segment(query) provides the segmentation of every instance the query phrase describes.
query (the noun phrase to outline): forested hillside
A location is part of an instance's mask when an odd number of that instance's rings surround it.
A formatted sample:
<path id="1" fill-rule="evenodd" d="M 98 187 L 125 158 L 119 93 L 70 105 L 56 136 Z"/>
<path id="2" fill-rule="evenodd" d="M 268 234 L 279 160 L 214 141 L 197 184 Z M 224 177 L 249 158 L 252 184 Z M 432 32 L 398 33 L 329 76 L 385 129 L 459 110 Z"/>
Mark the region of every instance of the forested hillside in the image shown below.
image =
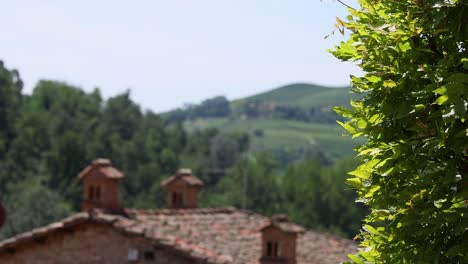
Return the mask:
<path id="1" fill-rule="evenodd" d="M 252 137 L 250 131 L 221 131 L 214 127 L 187 132 L 181 120 L 172 120 L 149 111 L 144 111 L 131 99 L 129 91 L 104 100 L 98 88 L 88 93 L 78 87 L 57 81 L 40 81 L 35 87 L 31 95 L 23 95 L 22 82 L 17 71 L 8 69 L 0 62 L 0 199 L 7 210 L 7 221 L 0 234 L 2 238 L 45 224 L 79 210 L 81 194 L 77 174 L 92 160 L 99 157 L 110 158 L 116 167 L 123 171 L 126 176 L 121 186 L 122 200 L 125 207 L 158 208 L 165 206 L 165 191 L 160 187 L 161 181 L 180 167 L 190 167 L 205 183 L 200 206 L 232 206 L 241 207 L 267 214 L 288 213 L 295 221 L 312 228 L 331 231 L 351 237 L 357 232 L 364 209 L 355 205 L 353 192 L 345 190 L 344 178 L 355 162 L 351 160 L 336 162 L 332 165 L 314 152 L 301 162 L 287 165 L 275 156 L 264 152 L 248 153 Z"/>

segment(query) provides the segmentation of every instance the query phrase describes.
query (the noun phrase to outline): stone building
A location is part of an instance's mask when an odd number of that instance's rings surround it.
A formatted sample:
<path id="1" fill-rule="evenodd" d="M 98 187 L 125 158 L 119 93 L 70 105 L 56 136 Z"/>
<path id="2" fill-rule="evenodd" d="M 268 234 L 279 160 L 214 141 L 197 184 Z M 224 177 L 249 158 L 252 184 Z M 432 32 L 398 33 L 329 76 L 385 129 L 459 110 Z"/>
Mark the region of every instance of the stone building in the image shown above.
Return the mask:
<path id="1" fill-rule="evenodd" d="M 79 177 L 83 186 L 82 211 L 58 222 L 31 231 L 0 242 L 0 263 L 38 263 L 42 264 L 67 263 L 152 263 L 164 264 L 207 263 L 258 264 L 290 264 L 339 263 L 346 260 L 347 254 L 355 252 L 357 248 L 355 242 L 325 233 L 307 230 L 289 221 L 286 216 L 276 216 L 269 218 L 250 211 L 231 208 L 198 208 L 197 197 L 203 183 L 187 169 L 180 170 L 162 183 L 167 190 L 167 209 L 158 209 L 146 210 L 121 208 L 119 199 L 118 186 L 124 175 L 113 166 L 109 160 L 97 159 L 80 173 Z"/>

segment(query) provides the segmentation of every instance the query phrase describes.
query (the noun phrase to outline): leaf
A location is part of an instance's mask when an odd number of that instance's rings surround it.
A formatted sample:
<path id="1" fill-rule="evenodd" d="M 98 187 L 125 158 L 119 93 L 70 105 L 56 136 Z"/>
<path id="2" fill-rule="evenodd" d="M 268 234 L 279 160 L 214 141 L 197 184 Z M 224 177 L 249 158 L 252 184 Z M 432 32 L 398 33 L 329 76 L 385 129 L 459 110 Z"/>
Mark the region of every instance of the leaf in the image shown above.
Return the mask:
<path id="1" fill-rule="evenodd" d="M 360 179 L 358 178 L 349 178 L 348 180 L 347 178 L 347 183 L 352 186 L 359 188 L 363 187 L 362 186 L 362 183 Z"/>
<path id="2" fill-rule="evenodd" d="M 374 234 L 381 235 L 380 232 L 378 232 L 375 228 L 370 225 L 363 225 L 364 230 L 365 230 L 370 233 Z"/>
<path id="3" fill-rule="evenodd" d="M 381 233 L 378 229 L 383 230 L 383 227 L 378 227 L 377 229 L 370 225 L 365 224 L 364 226 L 363 224 L 363 229 L 368 232 L 374 235 L 378 235 L 379 236 L 386 239 L 387 237 Z"/>
<path id="4" fill-rule="evenodd" d="M 438 208 L 440 208 L 444 205 L 442 204 L 448 200 L 446 199 L 440 199 L 435 201 L 434 202 L 434 206 Z"/>
<path id="5" fill-rule="evenodd" d="M 397 84 L 392 80 L 385 80 L 383 86 L 387 88 L 392 88 L 397 86 Z"/>
<path id="6" fill-rule="evenodd" d="M 340 121 L 337 121 L 338 125 L 339 124 L 349 132 L 353 134 L 356 133 L 356 129 L 348 123 L 344 123 Z"/>
<path id="7" fill-rule="evenodd" d="M 395 167 L 392 167 L 386 171 L 381 175 L 384 177 L 385 177 L 391 174 L 392 174 L 395 169 Z"/>
<path id="8" fill-rule="evenodd" d="M 381 81 L 381 77 L 375 76 L 376 75 L 372 75 L 368 76 L 365 76 L 365 78 L 369 81 L 373 83 L 376 83 Z"/>
<path id="9" fill-rule="evenodd" d="M 356 124 L 359 129 L 363 129 L 367 127 L 367 122 L 363 119 L 359 119 L 357 123 L 358 124 Z"/>
<path id="10" fill-rule="evenodd" d="M 404 42 L 406 43 L 402 43 L 398 44 L 398 48 L 403 52 L 405 52 L 411 49 L 412 47 L 411 48 L 411 43 L 409 42 Z"/>
<path id="11" fill-rule="evenodd" d="M 336 27 L 343 36 L 344 34 L 344 30 L 347 26 L 347 23 L 340 19 L 341 18 L 336 17 L 336 22 L 337 22 L 335 26 L 336 26 Z"/>
<path id="12" fill-rule="evenodd" d="M 450 98 L 447 95 L 443 95 L 439 97 L 438 97 L 436 101 L 435 101 L 438 105 L 442 105 Z"/>
<path id="13" fill-rule="evenodd" d="M 346 25 L 346 23 L 338 17 L 335 17 L 336 21 L 338 25 L 342 26 Z"/>
<path id="14" fill-rule="evenodd" d="M 374 114 L 369 120 L 368 122 L 374 124 L 376 124 L 381 123 L 382 119 L 381 120 L 381 115 L 379 114 Z"/>
<path id="15" fill-rule="evenodd" d="M 370 197 L 368 198 L 372 197 L 372 196 L 376 191 L 380 190 L 381 186 L 377 185 L 376 185 L 372 187 L 368 190 L 367 195 Z"/>
<path id="16" fill-rule="evenodd" d="M 416 104 L 414 108 L 416 112 L 417 111 L 424 109 L 426 107 L 422 104 L 417 104 L 417 106 Z"/>
<path id="17" fill-rule="evenodd" d="M 346 118 L 351 118 L 353 115 L 351 110 L 347 108 L 343 107 L 341 107 L 337 106 L 332 109 L 338 114 Z"/>
<path id="18" fill-rule="evenodd" d="M 447 90 L 447 87 L 446 86 L 442 86 L 438 88 L 439 89 L 434 90 L 434 92 L 439 94 L 442 95 L 446 94 Z"/>
<path id="19" fill-rule="evenodd" d="M 364 132 L 358 132 L 352 135 L 352 137 L 353 139 L 361 136 L 365 134 Z"/>
<path id="20" fill-rule="evenodd" d="M 360 264 L 364 264 L 364 261 L 360 258 L 358 256 L 349 254 L 348 257 L 350 259 L 355 263 Z"/>
<path id="21" fill-rule="evenodd" d="M 369 172 L 361 170 L 356 170 L 351 172 L 347 173 L 350 175 L 351 175 L 364 179 L 369 179 L 371 175 Z"/>

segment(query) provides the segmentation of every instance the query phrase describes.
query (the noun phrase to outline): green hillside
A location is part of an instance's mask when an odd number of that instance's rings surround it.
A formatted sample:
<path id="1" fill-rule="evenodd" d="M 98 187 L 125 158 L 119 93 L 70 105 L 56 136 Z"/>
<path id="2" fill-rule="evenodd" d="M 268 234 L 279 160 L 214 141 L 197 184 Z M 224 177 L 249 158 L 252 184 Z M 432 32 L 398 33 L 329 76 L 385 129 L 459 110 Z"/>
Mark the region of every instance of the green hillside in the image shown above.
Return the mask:
<path id="1" fill-rule="evenodd" d="M 217 128 L 223 132 L 242 132 L 249 133 L 251 137 L 251 150 L 255 152 L 281 152 L 286 153 L 303 153 L 309 150 L 321 150 L 329 159 L 338 160 L 353 154 L 353 148 L 359 143 L 344 134 L 344 130 L 334 121 L 339 117 L 332 112 L 332 107 L 338 105 L 348 105 L 350 99 L 357 97 L 349 93 L 349 88 L 343 87 L 332 88 L 308 84 L 302 84 L 298 83 L 277 88 L 267 92 L 229 102 L 231 115 L 223 117 L 201 117 L 187 119 L 184 123 L 188 131 L 203 130 L 207 128 Z M 289 110 L 300 111 L 313 111 L 318 118 L 311 120 L 293 120 L 279 116 L 273 111 L 279 107 L 285 107 Z M 252 104 L 259 109 L 257 115 L 251 115 Z"/>
<path id="2" fill-rule="evenodd" d="M 326 106 L 345 105 L 349 104 L 349 100 L 357 97 L 354 95 L 349 93 L 349 87 L 328 87 L 311 84 L 301 83 L 297 83 L 295 84 L 287 85 L 262 93 L 249 97 L 232 101 L 231 105 L 234 109 L 246 102 L 256 101 L 272 103 L 283 105 L 292 105 L 305 108 L 310 107 Z"/>
<path id="3" fill-rule="evenodd" d="M 212 119 L 198 119 L 186 122 L 185 125 L 188 131 L 201 130 L 208 128 L 217 128 L 224 132 L 250 132 L 251 136 L 251 150 L 255 152 L 264 151 L 280 151 L 293 152 L 300 149 L 304 150 L 317 147 L 333 160 L 341 159 L 353 154 L 353 147 L 357 145 L 355 141 L 351 141 L 351 138 L 343 135 L 344 132 L 338 124 L 319 124 L 285 120 L 259 119 L 244 119 L 214 118 Z"/>

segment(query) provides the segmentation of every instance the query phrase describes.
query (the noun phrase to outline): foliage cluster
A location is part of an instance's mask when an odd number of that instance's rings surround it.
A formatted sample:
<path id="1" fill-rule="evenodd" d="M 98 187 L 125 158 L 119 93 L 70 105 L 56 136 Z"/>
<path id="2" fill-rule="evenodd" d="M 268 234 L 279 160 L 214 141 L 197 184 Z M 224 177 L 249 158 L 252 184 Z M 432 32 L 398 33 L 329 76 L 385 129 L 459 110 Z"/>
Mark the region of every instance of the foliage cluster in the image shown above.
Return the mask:
<path id="1" fill-rule="evenodd" d="M 342 124 L 354 137 L 365 136 L 368 142 L 357 149 L 365 162 L 352 172 L 348 183 L 356 188 L 361 202 L 368 204 L 372 212 L 366 217 L 360 237 L 364 248 L 358 255 L 350 257 L 357 263 L 468 263 L 468 209 L 467 205 L 468 189 L 468 139 L 467 112 L 468 104 L 468 62 L 466 41 L 468 34 L 466 21 L 468 4 L 465 0 L 404 0 L 400 1 L 360 0 L 361 9 L 351 10 L 346 22 L 338 19 L 338 27 L 350 30 L 350 39 L 336 47 L 332 54 L 343 60 L 357 62 L 365 74 L 361 77 L 352 76 L 353 92 L 366 94 L 362 99 L 351 102 L 352 110 L 337 108 L 337 112 L 352 120 Z"/>
<path id="2" fill-rule="evenodd" d="M 181 122 L 187 120 L 191 120 L 199 118 L 213 118 L 228 117 L 231 112 L 230 104 L 228 100 L 223 96 L 217 96 L 205 100 L 199 104 L 188 104 L 183 107 L 185 108 L 179 108 L 166 114 L 165 120 L 170 123 Z"/>
<path id="3" fill-rule="evenodd" d="M 294 120 L 304 122 L 325 123 L 334 123 L 338 119 L 344 122 L 344 119 L 332 111 L 331 108 L 322 106 L 305 108 L 293 105 L 279 105 L 272 103 L 267 103 L 253 100 L 255 101 L 251 101 L 245 102 L 241 109 L 238 109 L 238 114 L 244 115 L 249 118 L 264 118 L 288 120 Z"/>

